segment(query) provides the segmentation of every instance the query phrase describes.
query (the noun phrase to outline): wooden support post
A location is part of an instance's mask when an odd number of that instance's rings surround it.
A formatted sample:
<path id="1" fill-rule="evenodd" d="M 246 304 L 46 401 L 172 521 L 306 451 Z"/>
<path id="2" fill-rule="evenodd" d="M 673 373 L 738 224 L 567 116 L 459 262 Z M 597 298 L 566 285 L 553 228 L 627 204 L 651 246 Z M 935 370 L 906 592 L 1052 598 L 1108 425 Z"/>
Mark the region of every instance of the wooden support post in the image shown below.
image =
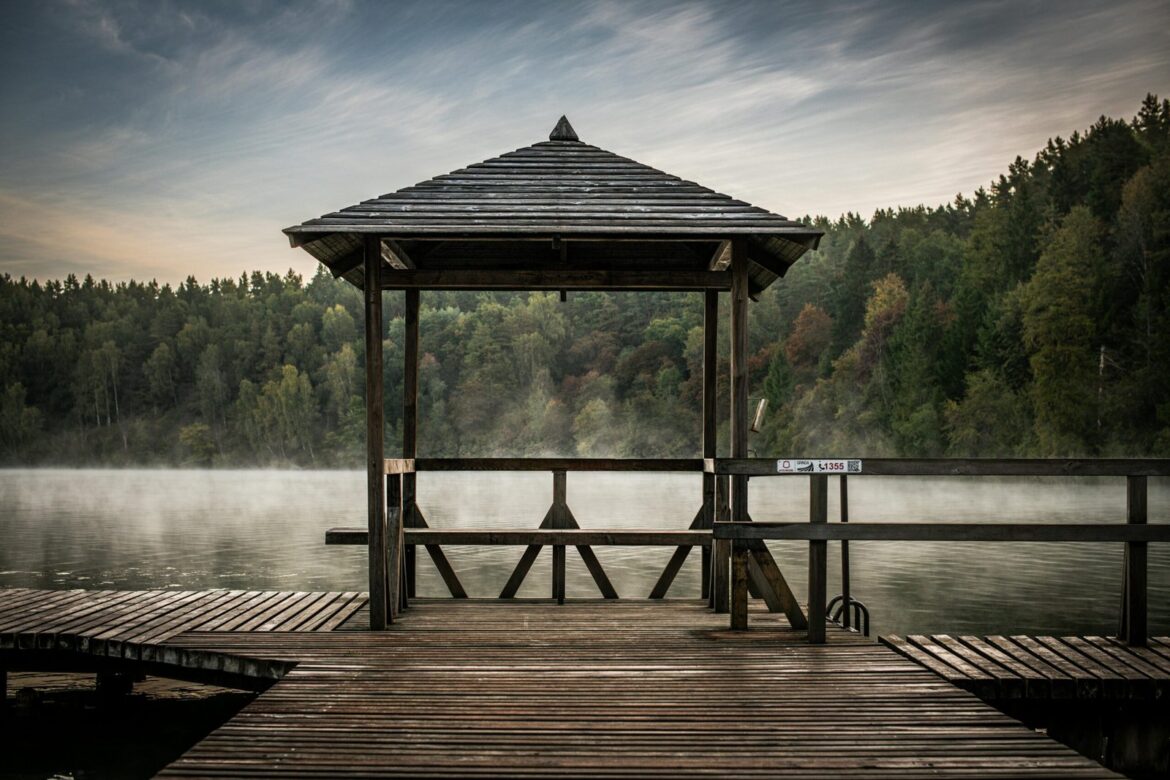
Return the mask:
<path id="1" fill-rule="evenodd" d="M 810 644 L 823 644 L 825 640 L 826 616 L 825 617 L 827 581 L 827 542 L 823 540 L 814 540 L 809 542 L 808 599 L 808 640 Z M 827 523 L 828 488 L 828 476 L 818 474 L 810 477 L 810 523 Z"/>
<path id="2" fill-rule="evenodd" d="M 731 246 L 731 315 L 730 332 L 731 406 L 730 453 L 732 458 L 746 458 L 748 454 L 748 368 L 747 364 L 748 344 L 747 317 L 748 293 L 748 262 L 745 240 L 734 239 Z M 733 628 L 746 629 L 748 605 L 747 547 L 736 543 L 733 547 L 734 560 L 732 565 L 731 622 Z M 736 475 L 731 478 L 730 504 L 733 522 L 749 522 L 747 476 Z"/>
<path id="3" fill-rule="evenodd" d="M 703 458 L 715 458 L 717 454 L 717 348 L 718 326 L 718 290 L 704 291 L 702 378 L 702 432 L 701 445 Z M 715 474 L 703 473 L 703 510 L 706 514 L 704 527 L 711 528 L 714 522 L 716 509 L 715 496 Z M 709 600 L 709 605 L 714 606 L 711 584 L 712 570 L 711 561 L 712 549 L 704 547 L 701 552 L 701 597 Z"/>
<path id="4" fill-rule="evenodd" d="M 841 565 L 843 616 L 842 626 L 848 630 L 851 626 L 851 588 L 850 575 L 849 544 L 848 540 L 841 540 Z M 848 503 L 848 488 L 847 475 L 843 474 L 839 476 L 839 488 L 840 522 L 845 523 L 849 522 Z"/>
<path id="5" fill-rule="evenodd" d="M 564 517 L 567 506 L 567 480 L 565 471 L 553 471 L 553 500 L 554 528 L 565 528 L 567 524 Z M 553 545 L 552 572 L 552 597 L 556 599 L 559 604 L 563 604 L 565 599 L 566 550 L 564 545 Z"/>
<path id="6" fill-rule="evenodd" d="M 411 474 L 404 481 L 404 513 L 403 522 L 404 528 L 418 528 L 418 513 L 416 504 L 415 475 Z M 404 545 L 404 580 L 405 594 L 408 599 L 416 598 L 416 578 L 417 556 L 416 545 Z"/>
<path id="7" fill-rule="evenodd" d="M 384 630 L 388 619 L 387 568 L 386 503 L 384 465 L 383 355 L 382 346 L 382 293 L 380 283 L 381 249 L 379 236 L 365 236 L 364 249 L 365 371 L 368 510 L 368 559 L 370 623 L 371 630 Z"/>
<path id="8" fill-rule="evenodd" d="M 403 427 L 403 458 L 414 459 L 417 455 L 418 393 L 420 293 L 418 289 L 407 289 L 404 294 L 404 322 Z M 415 505 L 417 494 L 415 473 L 405 475 L 403 482 L 404 526 L 414 526 Z M 414 597 L 416 589 L 415 552 L 413 544 L 407 549 L 404 557 L 406 592 L 407 597 Z"/>
<path id="9" fill-rule="evenodd" d="M 1145 646 L 1147 642 L 1147 542 L 1125 542 L 1124 577 L 1121 621 L 1119 637 L 1130 646 Z M 1127 476 L 1127 524 L 1144 524 L 1148 523 L 1147 482 L 1146 476 Z"/>
<path id="10" fill-rule="evenodd" d="M 704 526 L 708 529 L 713 528 L 714 514 L 714 475 L 704 474 L 704 504 L 701 510 L 704 514 Z M 700 598 L 710 601 L 711 563 L 711 547 L 703 547 L 700 552 L 701 557 Z"/>
<path id="11" fill-rule="evenodd" d="M 402 568 L 404 496 L 402 474 L 391 474 L 386 476 L 387 484 L 387 559 L 386 584 L 387 602 L 389 606 L 389 622 L 393 622 L 398 616 L 403 606 L 402 597 L 403 568 Z"/>
<path id="12" fill-rule="evenodd" d="M 731 619 L 730 626 L 732 630 L 748 630 L 748 616 L 749 550 L 747 542 L 743 540 L 737 540 L 732 543 L 731 576 Z"/>
<path id="13" fill-rule="evenodd" d="M 713 544 L 711 598 L 714 611 L 720 614 L 728 614 L 730 607 L 730 544 L 728 540 L 716 539 Z M 722 522 L 730 521 L 730 512 L 728 504 L 729 479 L 725 474 L 716 477 L 716 519 Z"/>

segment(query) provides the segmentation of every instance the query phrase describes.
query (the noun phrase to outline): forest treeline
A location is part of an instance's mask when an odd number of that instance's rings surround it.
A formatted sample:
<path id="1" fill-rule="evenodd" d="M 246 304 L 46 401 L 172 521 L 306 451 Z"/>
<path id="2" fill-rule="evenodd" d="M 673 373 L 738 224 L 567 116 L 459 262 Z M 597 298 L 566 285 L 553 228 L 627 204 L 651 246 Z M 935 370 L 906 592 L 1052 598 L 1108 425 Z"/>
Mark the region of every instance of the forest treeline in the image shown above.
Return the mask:
<path id="1" fill-rule="evenodd" d="M 1086 131 L 1051 140 L 1031 161 L 1018 157 L 991 186 L 943 206 L 879 210 L 867 221 L 858 215 L 808 220 L 826 233 L 819 251 L 809 253 L 750 307 L 750 394 L 769 399 L 768 414 L 750 446 L 755 455 L 884 456 L 1170 456 L 1170 101 L 1148 96 L 1132 121 L 1103 118 Z M 7 464 L 360 465 L 364 446 L 361 293 L 320 268 L 312 279 L 258 272 L 202 284 L 191 278 L 176 287 L 150 282 L 0 279 L 0 455 Z M 565 303 L 552 294 L 424 292 L 421 319 L 420 455 L 551 455 L 674 457 L 698 455 L 702 303 L 698 294 L 570 293 Z M 401 437 L 402 293 L 385 294 L 385 368 L 388 453 Z M 721 356 L 720 405 L 727 410 L 726 354 Z"/>

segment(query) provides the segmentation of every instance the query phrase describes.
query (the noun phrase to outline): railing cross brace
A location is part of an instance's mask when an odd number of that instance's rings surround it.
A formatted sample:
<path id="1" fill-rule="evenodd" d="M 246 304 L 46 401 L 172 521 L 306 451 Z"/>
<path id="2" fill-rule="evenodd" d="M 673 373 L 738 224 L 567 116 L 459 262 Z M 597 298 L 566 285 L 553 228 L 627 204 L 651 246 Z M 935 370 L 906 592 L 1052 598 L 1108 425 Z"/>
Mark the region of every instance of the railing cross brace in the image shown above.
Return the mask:
<path id="1" fill-rule="evenodd" d="M 553 502 L 540 525 L 540 529 L 576 529 L 581 528 L 567 504 L 566 471 L 553 471 L 554 483 Z M 541 549 L 544 545 L 529 545 L 513 570 L 499 597 L 503 599 L 514 598 Z M 617 599 L 618 595 L 591 547 L 587 545 L 577 545 L 576 549 L 605 599 Z M 553 572 L 552 595 L 560 604 L 565 601 L 565 550 L 563 545 L 553 545 Z"/>

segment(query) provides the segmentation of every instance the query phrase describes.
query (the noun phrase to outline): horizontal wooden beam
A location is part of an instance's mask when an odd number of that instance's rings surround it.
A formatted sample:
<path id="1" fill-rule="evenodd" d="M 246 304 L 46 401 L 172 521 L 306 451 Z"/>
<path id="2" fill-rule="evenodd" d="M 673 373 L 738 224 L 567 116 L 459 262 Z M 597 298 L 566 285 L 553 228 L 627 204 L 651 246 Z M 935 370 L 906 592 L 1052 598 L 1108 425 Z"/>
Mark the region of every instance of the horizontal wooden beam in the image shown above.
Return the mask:
<path id="1" fill-rule="evenodd" d="M 644 290 L 675 291 L 730 290 L 730 274 L 725 271 L 624 271 L 602 270 L 382 270 L 381 283 L 382 289 L 500 290 Z"/>
<path id="2" fill-rule="evenodd" d="M 419 458 L 414 461 L 417 471 L 603 471 L 702 472 L 704 462 L 700 459 L 568 458 Z"/>
<path id="3" fill-rule="evenodd" d="M 754 540 L 872 541 L 1019 542 L 1170 542 L 1170 525 L 1077 524 L 1035 523 L 848 523 L 780 523 L 764 522 L 742 523 L 716 522 L 713 534 L 716 539 Z"/>
<path id="4" fill-rule="evenodd" d="M 1170 476 L 1170 459 L 932 459 L 862 458 L 862 472 L 851 476 L 877 475 L 892 476 Z M 708 473 L 727 475 L 772 476 L 810 476 L 806 473 L 777 471 L 777 459 L 757 458 L 721 458 L 704 460 L 704 470 Z"/>
<path id="5" fill-rule="evenodd" d="M 569 529 L 427 529 L 407 528 L 404 532 L 406 544 L 436 545 L 526 546 L 534 545 L 660 546 L 708 546 L 711 541 L 711 532 L 696 530 L 662 531 L 622 529 L 616 530 Z M 326 545 L 363 545 L 367 543 L 367 530 L 360 527 L 330 528 L 326 533 Z"/>
<path id="6" fill-rule="evenodd" d="M 404 458 L 402 459 L 384 459 L 383 466 L 385 475 L 408 474 L 415 473 L 416 469 L 416 461 L 412 458 Z"/>

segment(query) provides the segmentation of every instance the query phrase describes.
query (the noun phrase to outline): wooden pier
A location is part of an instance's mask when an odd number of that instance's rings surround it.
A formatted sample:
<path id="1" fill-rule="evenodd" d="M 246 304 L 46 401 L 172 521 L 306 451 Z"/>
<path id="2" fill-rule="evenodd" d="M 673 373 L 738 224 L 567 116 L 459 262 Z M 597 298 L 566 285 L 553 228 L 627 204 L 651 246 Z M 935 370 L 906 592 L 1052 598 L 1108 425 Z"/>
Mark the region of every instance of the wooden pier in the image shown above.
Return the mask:
<path id="1" fill-rule="evenodd" d="M 1026 699 L 1034 701 L 1057 699 L 1155 701 L 1170 698 L 1170 637 L 1150 637 L 1147 646 L 1130 646 L 1112 637 L 1090 636 L 935 636 L 912 635 L 908 637 L 890 636 L 881 638 L 881 643 L 936 673 L 953 684 L 987 699 Z"/>
<path id="2" fill-rule="evenodd" d="M 1114 777 L 1099 765 L 1008 717 L 937 675 L 858 634 L 830 627 L 824 645 L 812 645 L 780 615 L 753 609 L 753 632 L 734 632 L 702 600 L 543 601 L 416 600 L 387 631 L 370 632 L 364 594 L 196 592 L 104 592 L 0 591 L 0 658 L 9 670 L 46 662 L 57 653 L 65 664 L 87 657 L 128 667 L 144 663 L 156 673 L 254 675 L 267 690 L 161 774 L 174 777 L 493 776 L 671 777 L 717 775 L 819 778 L 858 777 Z"/>

